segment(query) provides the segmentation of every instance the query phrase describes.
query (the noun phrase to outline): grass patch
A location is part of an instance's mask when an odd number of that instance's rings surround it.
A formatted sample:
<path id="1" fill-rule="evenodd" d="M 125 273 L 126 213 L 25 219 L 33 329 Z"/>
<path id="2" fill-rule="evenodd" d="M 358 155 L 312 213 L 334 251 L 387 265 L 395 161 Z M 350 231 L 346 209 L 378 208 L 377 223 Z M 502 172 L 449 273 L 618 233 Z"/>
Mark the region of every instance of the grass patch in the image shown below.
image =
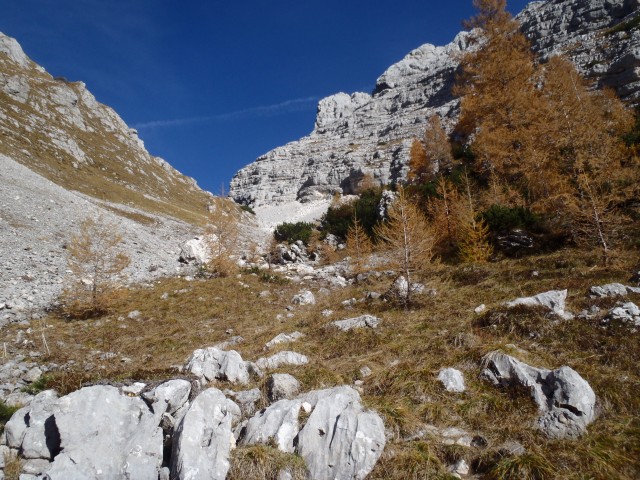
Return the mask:
<path id="1" fill-rule="evenodd" d="M 228 474 L 227 479 L 232 480 L 278 480 L 281 471 L 288 471 L 292 480 L 306 480 L 307 476 L 306 466 L 302 458 L 295 455 L 282 452 L 273 446 L 263 445 L 254 445 L 256 446 L 242 447 L 238 448 L 232 451 L 231 460 L 231 466 Z"/>

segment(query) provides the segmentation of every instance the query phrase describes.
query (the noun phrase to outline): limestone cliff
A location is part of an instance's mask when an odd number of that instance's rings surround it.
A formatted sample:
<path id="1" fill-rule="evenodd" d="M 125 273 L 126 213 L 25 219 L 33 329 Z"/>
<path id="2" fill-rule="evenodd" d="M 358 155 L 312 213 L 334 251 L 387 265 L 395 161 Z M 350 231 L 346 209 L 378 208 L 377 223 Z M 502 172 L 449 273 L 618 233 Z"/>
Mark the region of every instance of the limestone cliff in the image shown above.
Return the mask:
<path id="1" fill-rule="evenodd" d="M 469 35 L 463 31 L 448 45 L 439 47 L 426 44 L 410 52 L 404 59 L 388 68 L 379 78 L 372 93 L 337 94 L 319 101 L 314 130 L 306 137 L 270 151 L 239 171 L 231 181 L 230 195 L 238 202 L 255 206 L 276 205 L 298 200 L 302 202 L 325 198 L 335 192 L 351 193 L 355 184 L 366 174 L 371 174 L 379 182 L 385 184 L 404 177 L 412 138 L 422 135 L 427 118 L 438 112 L 449 126 L 454 122 L 458 113 L 458 101 L 451 95 L 459 54 L 469 47 Z M 638 0 L 549 0 L 530 3 L 518 17 L 523 31 L 543 57 L 564 52 L 576 64 L 582 73 L 602 86 L 614 87 L 622 99 L 636 103 L 640 97 L 640 36 Z"/>

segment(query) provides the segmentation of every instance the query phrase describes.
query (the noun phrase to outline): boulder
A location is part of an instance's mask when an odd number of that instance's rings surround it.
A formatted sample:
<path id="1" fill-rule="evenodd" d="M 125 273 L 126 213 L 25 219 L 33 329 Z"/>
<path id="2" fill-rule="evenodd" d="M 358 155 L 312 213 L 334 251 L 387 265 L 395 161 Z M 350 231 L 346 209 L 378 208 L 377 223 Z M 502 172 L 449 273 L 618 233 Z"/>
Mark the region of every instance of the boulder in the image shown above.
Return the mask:
<path id="1" fill-rule="evenodd" d="M 288 343 L 296 341 L 304 336 L 301 332 L 296 331 L 288 334 L 284 333 L 281 333 L 265 344 L 265 349 L 269 349 L 276 345 L 283 343 Z"/>
<path id="2" fill-rule="evenodd" d="M 337 328 L 342 331 L 348 331 L 353 329 L 370 327 L 368 328 L 377 328 L 381 320 L 379 318 L 372 315 L 365 314 L 360 316 L 348 319 L 340 320 L 329 323 L 329 325 Z"/>
<path id="3" fill-rule="evenodd" d="M 287 365 L 300 366 L 308 363 L 308 358 L 304 355 L 291 351 L 283 351 L 269 357 L 262 357 L 255 362 L 258 368 L 267 370 L 279 368 L 280 366 Z"/>
<path id="4" fill-rule="evenodd" d="M 404 276 L 400 276 L 396 278 L 389 290 L 385 294 L 386 297 L 398 299 L 405 299 L 409 296 L 409 292 L 412 295 L 421 295 L 425 293 L 426 288 L 423 283 L 418 283 L 412 282 L 410 286 L 407 280 Z"/>
<path id="5" fill-rule="evenodd" d="M 192 480 L 201 479 L 224 480 L 230 467 L 229 458 L 230 451 L 235 442 L 232 432 L 232 425 L 240 418 L 240 409 L 235 403 L 225 397 L 219 389 L 209 388 L 201 393 L 196 397 L 179 423 L 174 434 L 171 462 L 171 478 L 178 480 Z"/>
<path id="6" fill-rule="evenodd" d="M 289 453 L 293 453 L 295 449 L 294 444 L 294 440 L 297 435 L 299 430 L 298 417 L 302 402 L 301 400 L 291 400 L 283 399 L 276 402 L 259 412 L 248 421 L 241 431 L 239 443 L 242 445 L 265 444 L 271 440 L 275 442 L 281 451 Z"/>
<path id="7" fill-rule="evenodd" d="M 586 427 L 594 420 L 596 396 L 590 386 L 579 374 L 569 367 L 565 366 L 552 370 L 533 367 L 501 352 L 496 351 L 488 354 L 483 359 L 484 369 L 481 376 L 497 386 L 508 387 L 518 385 L 528 388 L 541 414 L 537 421 L 537 427 L 551 438 L 576 438 L 586 431 Z"/>
<path id="8" fill-rule="evenodd" d="M 47 390 L 36 395 L 30 405 L 17 411 L 6 424 L 2 437 L 2 444 L 19 451 L 22 458 L 27 459 L 43 459 L 49 462 L 60 450 L 60 439 L 53 415 L 54 409 L 58 399 L 56 392 L 52 390 Z"/>
<path id="9" fill-rule="evenodd" d="M 459 370 L 452 368 L 445 368 L 440 370 L 438 377 L 438 379 L 443 385 L 448 392 L 460 393 L 465 391 L 465 387 L 463 374 Z"/>
<path id="10" fill-rule="evenodd" d="M 546 308 L 564 319 L 570 319 L 574 317 L 569 313 L 565 311 L 565 303 L 567 295 L 567 290 L 562 290 L 550 291 L 542 293 L 529 297 L 523 297 L 503 303 L 506 307 L 511 308 L 517 306 L 542 307 Z"/>
<path id="11" fill-rule="evenodd" d="M 296 451 L 307 463 L 310 479 L 364 479 L 374 467 L 384 448 L 386 441 L 383 421 L 377 413 L 363 410 L 358 392 L 350 387 L 343 386 L 321 391 L 311 392 L 305 397 L 307 401 L 316 405 L 299 435 Z"/>
<path id="12" fill-rule="evenodd" d="M 608 318 L 611 319 L 626 322 L 632 324 L 636 327 L 640 327 L 640 309 L 637 305 L 632 302 L 628 302 L 618 306 L 611 309 L 608 314 Z"/>
<path id="13" fill-rule="evenodd" d="M 253 367 L 249 362 L 245 362 L 236 350 L 225 351 L 212 347 L 204 349 L 196 349 L 186 363 L 185 370 L 197 376 L 201 384 L 205 384 L 214 380 L 224 380 L 233 383 L 248 384 L 250 380 L 250 373 L 254 372 Z"/>
<path id="14" fill-rule="evenodd" d="M 181 417 L 188 405 L 188 401 L 191 390 L 191 384 L 187 380 L 179 379 L 174 379 L 161 384 L 152 390 L 143 394 L 143 398 L 150 404 L 155 418 L 158 423 L 166 416 L 170 417 L 170 423 L 172 427 Z"/>
<path id="15" fill-rule="evenodd" d="M 203 265 L 207 263 L 209 259 L 209 250 L 207 247 L 203 237 L 196 237 L 183 243 L 180 249 L 179 260 L 184 263 L 194 263 L 198 265 Z"/>
<path id="16" fill-rule="evenodd" d="M 158 426 L 153 414 L 141 398 L 122 395 L 117 388 L 110 386 L 92 386 L 83 388 L 59 399 L 55 406 L 54 412 L 55 424 L 59 432 L 61 452 L 56 456 L 47 474 L 50 480 L 80 480 L 112 478 L 128 478 L 156 480 L 160 472 L 163 456 L 163 432 Z"/>
<path id="17" fill-rule="evenodd" d="M 316 302 L 314 294 L 308 290 L 304 290 L 299 293 L 292 298 L 292 303 L 295 305 L 306 305 L 315 304 Z"/>
<path id="18" fill-rule="evenodd" d="M 266 384 L 267 390 L 267 396 L 270 402 L 274 402 L 283 399 L 289 399 L 295 397 L 300 392 L 300 384 L 296 378 L 289 374 L 272 374 L 267 380 Z"/>
<path id="19" fill-rule="evenodd" d="M 626 286 L 622 284 L 618 283 L 611 283 L 600 286 L 592 286 L 589 291 L 592 297 L 602 298 L 602 297 L 625 296 L 629 293 L 633 293 L 640 294 L 640 288 L 636 287 Z"/>
<path id="20" fill-rule="evenodd" d="M 243 415 L 249 416 L 254 414 L 256 410 L 256 404 L 262 397 L 262 392 L 257 388 L 236 392 L 229 390 L 225 390 L 225 394 L 233 398 L 236 403 L 240 408 Z"/>

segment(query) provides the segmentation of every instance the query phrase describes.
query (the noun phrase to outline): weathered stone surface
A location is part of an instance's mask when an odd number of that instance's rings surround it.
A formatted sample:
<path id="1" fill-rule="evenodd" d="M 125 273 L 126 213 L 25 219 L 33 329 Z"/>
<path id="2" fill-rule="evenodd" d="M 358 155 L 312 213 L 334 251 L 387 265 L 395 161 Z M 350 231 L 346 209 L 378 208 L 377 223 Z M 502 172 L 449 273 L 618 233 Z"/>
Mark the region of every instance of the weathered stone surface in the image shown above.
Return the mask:
<path id="1" fill-rule="evenodd" d="M 517 306 L 544 307 L 550 310 L 561 317 L 567 319 L 573 318 L 572 314 L 565 311 L 565 302 L 567 295 L 567 289 L 564 290 L 550 291 L 538 294 L 531 297 L 522 297 L 505 303 L 504 305 L 510 308 Z"/>
<path id="2" fill-rule="evenodd" d="M 381 320 L 379 318 L 372 315 L 365 314 L 357 317 L 341 320 L 336 321 L 329 323 L 329 325 L 337 328 L 342 331 L 348 331 L 353 329 L 364 328 L 377 328 Z"/>
<path id="3" fill-rule="evenodd" d="M 265 344 L 265 349 L 269 349 L 276 345 L 283 343 L 288 343 L 296 341 L 304 336 L 301 332 L 296 331 L 288 334 L 284 333 L 279 334 L 271 340 Z"/>
<path id="4" fill-rule="evenodd" d="M 192 262 L 199 265 L 203 265 L 207 263 L 210 257 L 209 249 L 204 241 L 203 237 L 196 237 L 183 243 L 180 249 L 179 260 L 188 264 Z"/>
<path id="5" fill-rule="evenodd" d="M 225 394 L 233 398 L 237 405 L 239 405 L 243 415 L 248 416 L 254 414 L 256 410 L 256 404 L 262 397 L 261 389 L 255 388 L 254 389 L 235 392 L 229 390 L 225 390 Z"/>
<path id="6" fill-rule="evenodd" d="M 456 369 L 452 368 L 445 368 L 440 371 L 438 375 L 438 379 L 443 385 L 447 391 L 452 392 L 460 393 L 465 391 L 465 387 L 464 378 L 462 372 Z"/>
<path id="7" fill-rule="evenodd" d="M 308 358 L 304 355 L 290 351 L 283 351 L 269 357 L 262 357 L 256 361 L 256 365 L 261 369 L 269 370 L 279 368 L 280 366 L 287 365 L 300 366 L 308 363 Z"/>
<path id="8" fill-rule="evenodd" d="M 612 319 L 627 322 L 637 327 L 640 327 L 640 309 L 637 305 L 632 302 L 628 302 L 622 305 L 612 308 L 609 312 L 608 317 Z"/>
<path id="9" fill-rule="evenodd" d="M 304 202 L 330 197 L 337 191 L 346 194 L 355 192 L 358 181 L 369 174 L 380 184 L 388 184 L 405 177 L 412 138 L 423 136 L 426 119 L 435 114 L 441 115 L 447 128 L 454 124 L 458 113 L 458 102 L 451 93 L 460 54 L 470 48 L 469 34 L 463 31 L 446 46 L 421 45 L 379 76 L 373 93 L 338 93 L 319 101 L 314 131 L 301 139 L 270 151 L 236 173 L 231 183 L 230 194 L 236 201 L 254 206 Z M 608 29 L 629 20 L 638 9 L 638 0 L 559 0 L 530 3 L 518 17 L 523 31 L 544 58 L 565 51 L 582 73 L 602 86 L 613 86 L 620 96 L 631 101 L 640 95 L 640 30 L 635 28 L 611 34 Z"/>
<path id="10" fill-rule="evenodd" d="M 292 303 L 295 305 L 308 305 L 316 303 L 315 297 L 312 292 L 308 290 L 304 290 L 299 293 L 292 298 Z"/>
<path id="11" fill-rule="evenodd" d="M 81 480 L 111 478 L 157 479 L 162 461 L 163 435 L 155 420 L 154 416 L 141 398 L 122 395 L 117 388 L 109 386 L 94 386 L 83 388 L 59 399 L 54 410 L 55 423 L 59 432 L 61 452 L 55 457 L 48 474 L 51 480 Z"/>
<path id="12" fill-rule="evenodd" d="M 612 283 L 599 286 L 592 286 L 589 291 L 592 296 L 597 297 L 625 296 L 629 293 L 635 293 L 640 294 L 640 288 L 636 287 L 626 286 L 622 284 L 618 283 Z"/>
<path id="13" fill-rule="evenodd" d="M 311 479 L 343 479 L 364 479 L 375 465 L 383 450 L 386 442 L 383 422 L 379 415 L 372 411 L 364 411 L 358 393 L 350 387 L 337 387 L 332 389 L 312 392 L 304 398 L 315 406 L 304 427 L 299 433 L 296 451 L 306 461 Z"/>
<path id="14" fill-rule="evenodd" d="M 485 356 L 484 361 L 485 368 L 481 376 L 496 385 L 505 387 L 519 385 L 528 388 L 541 414 L 537 421 L 537 426 L 547 435 L 552 438 L 577 437 L 585 431 L 588 424 L 594 420 L 596 396 L 590 386 L 579 374 L 569 367 L 564 366 L 552 371 L 547 369 L 532 367 L 508 355 L 495 351 Z"/>
<path id="15" fill-rule="evenodd" d="M 300 388 L 300 384 L 296 378 L 289 374 L 272 374 L 267 380 L 266 384 L 267 390 L 267 396 L 270 402 L 274 402 L 283 399 L 290 399 L 298 395 Z"/>
<path id="16" fill-rule="evenodd" d="M 240 444 L 247 445 L 261 443 L 265 444 L 271 439 L 275 441 L 281 451 L 289 453 L 294 453 L 294 440 L 299 431 L 298 417 L 302 402 L 301 400 L 291 400 L 283 399 L 276 402 L 265 409 L 260 411 L 247 422 L 240 435 Z"/>
<path id="17" fill-rule="evenodd" d="M 250 363 L 243 360 L 239 353 L 233 350 L 229 351 L 220 350 L 214 347 L 210 347 L 206 349 L 196 349 L 186 363 L 185 370 L 192 373 L 198 377 L 203 384 L 214 380 L 225 380 L 234 383 L 247 384 L 250 380 L 250 374 L 252 370 Z"/>
<path id="18" fill-rule="evenodd" d="M 159 423 L 165 414 L 171 416 L 171 423 L 174 424 L 176 420 L 179 420 L 184 412 L 185 407 L 188 407 L 188 401 L 191 390 L 191 383 L 182 379 L 174 379 L 161 384 L 149 392 L 143 393 L 143 398 L 150 403 L 156 422 Z"/>
<path id="19" fill-rule="evenodd" d="M 232 446 L 235 442 L 232 432 L 232 425 L 239 419 L 240 409 L 235 403 L 225 397 L 222 392 L 214 388 L 209 388 L 201 393 L 196 397 L 178 425 L 175 432 L 173 442 L 171 478 L 179 480 L 196 480 L 201 479 L 224 480 L 229 468 L 229 456 Z"/>

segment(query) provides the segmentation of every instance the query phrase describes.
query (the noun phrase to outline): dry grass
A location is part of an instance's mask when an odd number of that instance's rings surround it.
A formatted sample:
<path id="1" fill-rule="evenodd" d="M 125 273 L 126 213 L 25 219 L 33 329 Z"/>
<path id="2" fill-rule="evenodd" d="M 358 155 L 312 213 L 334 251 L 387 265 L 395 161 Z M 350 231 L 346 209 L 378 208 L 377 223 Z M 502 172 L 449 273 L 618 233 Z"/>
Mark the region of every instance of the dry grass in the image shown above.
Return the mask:
<path id="1" fill-rule="evenodd" d="M 289 471 L 292 480 L 305 480 L 307 477 L 305 464 L 302 458 L 291 454 L 287 454 L 282 452 L 273 446 L 259 445 L 254 446 L 240 447 L 232 452 L 230 470 L 227 477 L 228 480 L 278 480 L 281 471 Z"/>
<path id="2" fill-rule="evenodd" d="M 342 300 L 364 297 L 367 291 L 384 291 L 391 280 L 387 278 L 316 295 L 317 305 L 293 308 L 291 317 L 286 316 L 291 297 L 304 286 L 288 282 L 264 282 L 265 277 L 254 274 L 202 280 L 168 279 L 124 293 L 112 306 L 112 312 L 102 318 L 72 322 L 49 316 L 46 334 L 52 353 L 46 360 L 62 364 L 74 359 L 76 368 L 53 377 L 54 386 L 65 392 L 89 381 L 155 380 L 175 375 L 174 365 L 182 365 L 193 349 L 209 346 L 238 334 L 246 340 L 235 348 L 250 361 L 286 349 L 309 355 L 309 365 L 279 369 L 298 377 L 305 390 L 363 381 L 362 396 L 366 405 L 379 411 L 392 435 L 384 454 L 370 477 L 380 479 L 447 478 L 446 466 L 461 457 L 485 478 L 575 479 L 604 478 L 632 479 L 640 477 L 640 397 L 636 394 L 640 387 L 640 334 L 631 332 L 628 325 L 609 323 L 605 329 L 598 319 L 561 321 L 540 310 L 501 310 L 500 302 L 553 289 L 569 288 L 568 309 L 575 312 L 595 303 L 606 309 L 613 305 L 612 300 L 585 300 L 590 285 L 627 280 L 637 259 L 632 254 L 607 269 L 594 266 L 589 253 L 569 250 L 550 255 L 486 264 L 479 267 L 437 265 L 425 283 L 439 292 L 406 312 L 380 301 L 344 306 Z M 538 413 L 527 392 L 497 389 L 479 379 L 482 355 L 499 348 L 534 366 L 554 368 L 567 364 L 580 373 L 592 386 L 598 397 L 600 415 L 579 441 L 550 441 L 532 427 Z M 468 448 L 447 446 L 430 437 L 414 437 L 425 425 L 460 428 L 485 438 L 488 446 Z M 234 466 L 250 465 L 257 478 L 270 478 L 280 461 L 270 449 L 250 448 L 236 451 Z M 383 321 L 378 329 L 342 333 L 325 325 L 331 320 L 351 317 L 365 313 L 377 314 Z M 456 367 L 464 372 L 468 392 L 457 394 L 445 392 L 436 377 L 442 367 Z M 298 330 L 306 336 L 301 340 L 265 351 L 263 345 L 277 334 Z M 523 456 L 507 455 L 500 447 L 507 441 L 519 441 L 527 451 Z M 488 313 L 477 315 L 472 310 L 481 303 L 487 303 Z M 116 359 L 101 360 L 98 352 L 116 352 Z M 363 379 L 359 370 L 366 365 L 373 373 Z M 133 309 L 141 312 L 138 319 L 126 318 Z M 320 315 L 327 307 L 335 311 L 330 318 Z M 15 324 L 6 332 L 7 338 L 15 337 Z M 88 373 L 83 369 L 88 362 L 94 366 Z M 270 290 L 270 296 L 260 296 L 262 290 Z M 638 304 L 640 296 L 629 297 Z M 263 387 L 259 382 L 248 387 Z"/>

